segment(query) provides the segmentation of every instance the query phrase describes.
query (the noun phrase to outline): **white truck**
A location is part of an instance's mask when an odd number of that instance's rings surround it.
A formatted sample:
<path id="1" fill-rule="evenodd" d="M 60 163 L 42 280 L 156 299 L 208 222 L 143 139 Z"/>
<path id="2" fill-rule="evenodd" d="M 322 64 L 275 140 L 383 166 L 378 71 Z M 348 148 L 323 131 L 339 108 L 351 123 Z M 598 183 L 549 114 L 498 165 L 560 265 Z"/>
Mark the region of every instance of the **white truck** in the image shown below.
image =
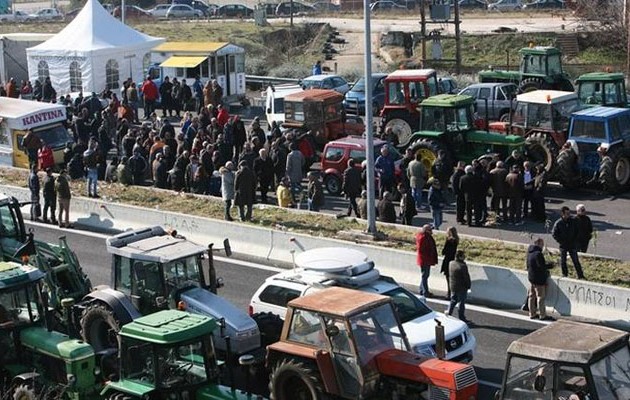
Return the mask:
<path id="1" fill-rule="evenodd" d="M 55 164 L 61 164 L 63 160 L 63 151 L 67 143 L 72 142 L 73 138 L 69 133 L 64 124 L 66 120 L 66 108 L 62 105 L 24 100 L 5 97 L 0 97 L 0 165 L 8 165 L 18 167 L 28 168 L 28 157 L 22 145 L 23 139 L 29 129 L 37 133 L 40 139 L 53 150 Z"/>
<path id="2" fill-rule="evenodd" d="M 301 86 L 297 84 L 283 84 L 279 85 L 269 85 L 266 90 L 261 94 L 265 99 L 265 110 L 268 126 L 271 126 L 272 122 L 275 121 L 281 126 L 284 121 L 285 116 L 284 113 L 284 97 L 290 94 L 300 92 L 303 90 Z"/>

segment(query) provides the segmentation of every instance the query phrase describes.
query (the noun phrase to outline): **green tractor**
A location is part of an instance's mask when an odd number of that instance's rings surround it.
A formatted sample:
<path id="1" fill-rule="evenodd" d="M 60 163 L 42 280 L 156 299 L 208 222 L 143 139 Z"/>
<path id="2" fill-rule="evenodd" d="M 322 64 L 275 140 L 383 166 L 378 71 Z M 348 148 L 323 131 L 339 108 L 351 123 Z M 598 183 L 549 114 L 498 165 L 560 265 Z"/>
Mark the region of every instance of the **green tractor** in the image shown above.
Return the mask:
<path id="1" fill-rule="evenodd" d="M 625 77 L 623 73 L 601 72 L 593 72 L 579 76 L 576 81 L 578 97 L 581 103 L 589 106 L 594 105 L 601 105 L 611 107 L 615 107 L 628 108 L 628 101 L 625 84 Z"/>
<path id="2" fill-rule="evenodd" d="M 519 94 L 535 90 L 544 89 L 549 89 L 573 92 L 574 88 L 568 75 L 563 71 L 562 64 L 562 54 L 560 50 L 554 47 L 538 46 L 522 48 L 519 52 L 521 59 L 519 71 L 488 70 L 479 72 L 479 81 L 483 83 L 488 82 L 503 82 L 514 83 L 518 85 Z"/>
<path id="3" fill-rule="evenodd" d="M 0 261 L 0 392 L 4 398 L 24 400 L 47 399 L 76 400 L 106 399 L 111 400 L 214 399 L 219 400 L 252 398 L 219 384 L 219 373 L 211 335 L 218 326 L 214 319 L 177 310 L 167 310 L 143 317 L 123 326 L 118 338 L 121 351 L 113 349 L 96 353 L 89 344 L 52 329 L 49 316 L 48 294 L 45 289 L 45 273 L 32 266 Z"/>
<path id="4" fill-rule="evenodd" d="M 469 163 L 474 159 L 489 158 L 496 154 L 503 159 L 507 158 L 513 150 L 524 150 L 524 139 L 518 136 L 510 135 L 504 135 L 476 129 L 479 124 L 475 120 L 475 113 L 474 109 L 475 101 L 472 97 L 464 95 L 442 94 L 425 99 L 420 108 L 420 130 L 413 134 L 410 147 L 416 154 L 420 153 L 426 170 L 431 172 L 431 167 L 441 152 L 443 169 L 440 173 L 440 179 L 447 179 L 452 174 L 454 162 L 460 160 Z"/>

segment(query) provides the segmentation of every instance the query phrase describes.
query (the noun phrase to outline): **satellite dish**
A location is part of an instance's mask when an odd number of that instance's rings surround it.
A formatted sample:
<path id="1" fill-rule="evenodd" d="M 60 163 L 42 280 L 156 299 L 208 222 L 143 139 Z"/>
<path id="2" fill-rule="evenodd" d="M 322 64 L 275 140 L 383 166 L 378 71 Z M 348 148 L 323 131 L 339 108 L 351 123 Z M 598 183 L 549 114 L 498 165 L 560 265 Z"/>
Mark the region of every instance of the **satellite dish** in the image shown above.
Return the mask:
<path id="1" fill-rule="evenodd" d="M 297 255 L 295 259 L 295 265 L 303 269 L 328 273 L 342 273 L 357 265 L 366 264 L 369 260 L 366 254 L 357 250 L 340 247 L 327 247 L 305 251 Z"/>

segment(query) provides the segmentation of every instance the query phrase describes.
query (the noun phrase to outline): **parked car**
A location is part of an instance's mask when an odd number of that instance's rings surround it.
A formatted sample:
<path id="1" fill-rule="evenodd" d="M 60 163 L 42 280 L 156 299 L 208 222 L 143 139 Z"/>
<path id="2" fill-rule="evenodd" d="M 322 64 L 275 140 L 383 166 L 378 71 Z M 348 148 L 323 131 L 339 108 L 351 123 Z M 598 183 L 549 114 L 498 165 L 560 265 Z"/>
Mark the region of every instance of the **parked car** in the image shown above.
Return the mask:
<path id="1" fill-rule="evenodd" d="M 361 164 L 366 158 L 366 149 L 364 137 L 348 136 L 347 137 L 329 142 L 325 146 L 321 159 L 321 169 L 324 181 L 324 186 L 329 194 L 336 196 L 341 195 L 342 189 L 342 178 L 344 170 L 347 168 L 347 163 L 350 158 L 355 159 L 355 168 L 361 171 Z M 393 145 L 388 145 L 390 153 L 395 161 L 395 173 L 397 182 L 401 181 L 401 174 L 400 165 L 402 161 L 402 156 Z M 380 153 L 380 149 L 388 143 L 383 140 L 379 139 L 374 139 L 373 146 L 373 151 L 376 158 Z"/>
<path id="2" fill-rule="evenodd" d="M 513 110 L 516 105 L 515 97 L 519 88 L 513 83 L 477 83 L 469 86 L 461 91 L 459 95 L 467 95 L 473 97 L 476 102 L 476 108 L 478 116 L 484 119 L 486 118 L 486 106 L 487 108 L 487 115 L 489 120 L 509 121 L 510 109 Z"/>
<path id="3" fill-rule="evenodd" d="M 146 20 L 150 20 L 154 19 L 153 15 L 147 11 L 137 6 L 125 5 L 125 18 L 127 19 Z M 122 10 L 120 6 L 117 6 L 113 12 L 113 16 L 117 18 L 121 18 L 121 12 Z"/>
<path id="4" fill-rule="evenodd" d="M 253 14 L 253 9 L 241 4 L 229 4 L 221 6 L 217 9 L 216 15 L 220 17 L 236 18 L 251 17 Z"/>
<path id="5" fill-rule="evenodd" d="M 523 4 L 521 0 L 499 0 L 488 4 L 488 10 L 495 11 L 514 11 L 523 9 Z"/>
<path id="6" fill-rule="evenodd" d="M 33 14 L 29 14 L 29 16 L 25 19 L 28 21 L 35 20 L 40 21 L 44 21 L 59 20 L 63 19 L 63 14 L 59 12 L 56 8 L 45 8 L 40 10 Z"/>
<path id="7" fill-rule="evenodd" d="M 166 14 L 169 9 L 170 9 L 171 5 L 172 4 L 158 4 L 153 8 L 147 11 L 156 18 L 166 18 Z"/>
<path id="8" fill-rule="evenodd" d="M 407 6 L 388 0 L 380 0 L 370 4 L 370 8 L 371 12 L 382 11 L 400 11 L 407 10 Z"/>
<path id="9" fill-rule="evenodd" d="M 200 18 L 204 16 L 203 11 L 195 9 L 191 6 L 183 4 L 177 4 L 175 5 L 171 5 L 169 9 L 167 10 L 166 15 L 166 19 L 187 18 Z"/>
<path id="10" fill-rule="evenodd" d="M 172 4 L 185 4 L 191 6 L 193 9 L 201 11 L 205 17 L 215 16 L 216 11 L 219 7 L 217 4 L 207 3 L 201 0 L 174 0 Z"/>
<path id="11" fill-rule="evenodd" d="M 303 79 L 300 83 L 304 90 L 311 89 L 331 89 L 343 94 L 349 91 L 349 85 L 345 79 L 337 75 L 325 75 L 314 75 Z"/>
<path id="12" fill-rule="evenodd" d="M 313 8 L 318 12 L 326 13 L 327 12 L 337 12 L 341 10 L 341 8 L 339 5 L 326 1 L 319 1 L 312 4 Z"/>
<path id="13" fill-rule="evenodd" d="M 365 114 L 365 91 L 366 87 L 365 82 L 365 78 L 363 77 L 356 81 L 350 90 L 345 95 L 343 103 L 344 107 L 348 113 L 363 115 Z M 378 115 L 384 103 L 385 94 L 384 87 L 384 80 L 387 74 L 383 73 L 372 74 L 372 106 L 374 115 Z"/>
<path id="14" fill-rule="evenodd" d="M 404 329 L 413 352 L 422 356 L 436 357 L 435 320 L 439 321 L 445 330 L 446 359 L 467 362 L 472 361 L 476 344 L 476 339 L 466 324 L 458 319 L 434 311 L 420 299 L 403 287 L 390 277 L 382 276 L 363 252 L 346 248 L 332 247 L 309 250 L 298 254 L 294 259 L 297 268 L 268 277 L 251 299 L 249 309 L 250 314 L 256 313 L 269 312 L 281 318 L 285 318 L 287 302 L 309 294 L 315 293 L 328 287 L 343 287 L 365 292 L 376 293 L 390 297 Z"/>
<path id="15" fill-rule="evenodd" d="M 535 0 L 532 2 L 523 5 L 523 9 L 550 9 L 552 8 L 557 9 L 566 8 L 565 1 L 561 0 Z"/>
<path id="16" fill-rule="evenodd" d="M 16 12 L 5 14 L 0 14 L 0 22 L 23 22 L 28 20 L 29 19 L 29 15 L 21 11 L 14 11 Z"/>
<path id="17" fill-rule="evenodd" d="M 446 77 L 442 77 L 438 78 L 438 83 L 440 87 L 440 92 L 442 93 L 451 94 L 455 94 L 459 92 L 458 88 L 457 83 L 454 78 L 448 76 Z"/>
<path id="18" fill-rule="evenodd" d="M 467 9 L 486 9 L 487 7 L 487 3 L 483 0 L 459 0 L 458 4 L 460 8 Z"/>
<path id="19" fill-rule="evenodd" d="M 314 7 L 295 1 L 292 2 L 286 1 L 277 5 L 275 12 L 276 16 L 287 16 L 291 14 L 291 4 L 293 4 L 293 15 L 304 15 L 313 13 L 316 11 Z"/>

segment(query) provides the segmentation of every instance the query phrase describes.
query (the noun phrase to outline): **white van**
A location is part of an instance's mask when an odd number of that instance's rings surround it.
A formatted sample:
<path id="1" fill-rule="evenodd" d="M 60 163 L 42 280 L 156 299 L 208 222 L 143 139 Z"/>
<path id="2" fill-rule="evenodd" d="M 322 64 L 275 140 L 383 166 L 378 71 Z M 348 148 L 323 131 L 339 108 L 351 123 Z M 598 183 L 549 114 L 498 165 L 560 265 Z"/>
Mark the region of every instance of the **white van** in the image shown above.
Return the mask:
<path id="1" fill-rule="evenodd" d="M 271 126 L 272 122 L 275 121 L 281 126 L 284 121 L 285 116 L 284 113 L 284 97 L 290 94 L 302 91 L 303 90 L 301 86 L 296 84 L 283 84 L 275 86 L 270 85 L 263 94 L 265 97 L 265 110 L 268 126 Z"/>

